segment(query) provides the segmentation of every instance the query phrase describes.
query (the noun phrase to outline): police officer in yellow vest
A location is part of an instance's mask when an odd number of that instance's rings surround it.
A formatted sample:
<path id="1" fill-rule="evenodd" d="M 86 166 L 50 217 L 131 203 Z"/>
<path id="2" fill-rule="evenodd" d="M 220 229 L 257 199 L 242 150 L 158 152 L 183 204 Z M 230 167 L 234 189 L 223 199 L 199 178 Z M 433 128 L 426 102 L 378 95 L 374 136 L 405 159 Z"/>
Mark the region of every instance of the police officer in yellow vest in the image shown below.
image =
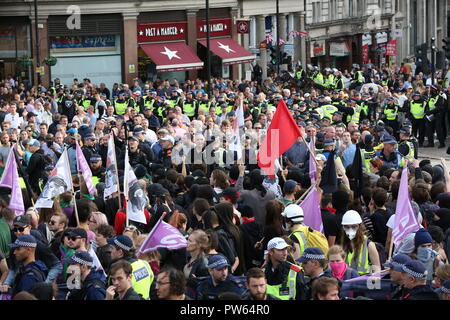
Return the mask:
<path id="1" fill-rule="evenodd" d="M 365 83 L 365 79 L 361 70 L 358 64 L 354 64 L 353 67 L 353 77 L 352 82 L 349 88 L 349 90 L 351 90 L 356 89 L 356 88 L 361 86 Z"/>
<path id="2" fill-rule="evenodd" d="M 84 97 L 82 101 L 82 106 L 83 106 L 85 113 L 90 105 L 94 105 L 95 107 L 95 100 L 92 98 L 90 93 L 88 91 Z"/>
<path id="3" fill-rule="evenodd" d="M 320 86 L 324 86 L 324 79 L 323 75 L 320 71 L 319 67 L 317 65 L 315 68 L 315 72 L 312 78 L 312 79 L 316 84 Z"/>
<path id="4" fill-rule="evenodd" d="M 146 96 L 145 96 L 143 100 L 144 100 L 144 109 L 147 107 L 153 108 L 152 109 L 156 107 L 154 105 L 157 100 L 156 101 L 156 96 L 157 92 L 154 90 L 150 90 Z"/>
<path id="5" fill-rule="evenodd" d="M 203 110 L 204 115 L 208 115 L 209 113 L 209 109 L 212 104 L 212 103 L 208 98 L 208 94 L 204 93 L 202 95 L 202 99 L 198 101 L 198 111 Z"/>
<path id="6" fill-rule="evenodd" d="M 144 299 L 149 299 L 151 289 L 154 290 L 154 275 L 152 270 L 147 261 L 135 258 L 133 251 L 133 242 L 128 236 L 120 235 L 108 239 L 108 244 L 112 245 L 111 256 L 111 264 L 121 259 L 126 260 L 131 263 L 133 269 L 132 276 L 132 286 L 136 293 L 141 294 Z"/>
<path id="7" fill-rule="evenodd" d="M 410 128 L 404 127 L 403 126 L 400 130 L 400 142 L 398 148 L 399 152 L 403 155 L 404 158 L 408 160 L 409 163 L 412 163 L 414 159 L 417 159 L 417 152 L 418 146 L 416 145 L 417 141 L 411 141 L 410 136 Z"/>
<path id="8" fill-rule="evenodd" d="M 187 92 L 185 101 L 183 103 L 182 109 L 184 114 L 191 120 L 196 116 L 197 112 L 198 105 L 198 101 L 197 100 L 193 98 L 193 93 L 189 91 L 190 92 Z"/>
<path id="9" fill-rule="evenodd" d="M 375 138 L 372 134 L 367 134 L 363 142 L 364 142 L 363 148 L 361 148 L 361 152 L 363 160 L 363 168 L 364 172 L 369 173 L 371 168 L 370 167 L 370 160 L 371 160 L 376 157 L 376 153 L 373 146 L 374 146 Z"/>
<path id="10" fill-rule="evenodd" d="M 325 68 L 324 83 L 324 87 L 330 90 L 333 90 L 334 88 L 335 78 L 332 72 L 332 69 L 328 68 Z"/>
<path id="11" fill-rule="evenodd" d="M 393 129 L 394 135 L 397 139 L 398 137 L 399 124 L 398 117 L 399 107 L 394 98 L 393 97 L 389 97 L 385 99 L 387 103 L 384 109 L 385 123 L 386 125 L 391 127 Z"/>
<path id="12" fill-rule="evenodd" d="M 346 262 L 348 266 L 356 270 L 361 275 L 373 272 L 380 272 L 380 262 L 378 252 L 374 243 L 368 239 L 363 230 L 363 222 L 359 213 L 354 210 L 349 210 L 343 215 L 341 224 L 343 228 L 343 233 L 342 246 L 346 254 Z"/>
<path id="13" fill-rule="evenodd" d="M 320 248 L 316 247 L 310 247 L 305 250 L 302 255 L 297 261 L 302 266 L 305 276 L 309 277 L 309 281 L 307 283 L 307 300 L 310 300 L 312 297 L 311 291 L 314 281 L 322 277 L 333 278 L 332 272 L 330 268 L 325 269 L 327 262 L 326 256 L 324 252 Z"/>
<path id="14" fill-rule="evenodd" d="M 115 99 L 114 102 L 115 111 L 117 115 L 124 115 L 126 111 L 128 106 L 128 102 L 125 98 L 125 96 L 123 92 L 120 92 L 118 98 Z"/>
<path id="15" fill-rule="evenodd" d="M 287 261 L 288 259 L 288 254 L 287 249 L 289 246 L 283 238 L 275 237 L 268 242 L 267 249 L 268 261 L 265 270 L 265 276 L 267 280 L 267 288 L 266 293 L 274 296 L 282 300 L 305 300 L 307 297 L 307 290 L 305 284 L 305 279 L 303 273 L 298 265 Z"/>
<path id="16" fill-rule="evenodd" d="M 416 91 L 413 95 L 413 100 L 405 102 L 404 107 L 405 111 L 407 112 L 409 116 L 408 118 L 412 120 L 412 124 L 413 136 L 418 137 L 419 147 L 422 147 L 425 137 L 425 107 L 426 103 L 423 98 L 420 92 Z"/>
<path id="17" fill-rule="evenodd" d="M 331 119 L 332 119 L 333 114 L 337 111 L 338 111 L 338 108 L 334 105 L 332 103 L 332 99 L 328 96 L 324 98 L 324 105 L 322 105 L 323 115 L 323 117 L 327 117 Z"/>
<path id="18" fill-rule="evenodd" d="M 100 182 L 105 182 L 105 177 L 106 171 L 105 167 L 102 166 L 102 159 L 100 155 L 98 154 L 92 154 L 89 161 L 92 174 L 92 181 L 94 186 L 95 186 Z"/>

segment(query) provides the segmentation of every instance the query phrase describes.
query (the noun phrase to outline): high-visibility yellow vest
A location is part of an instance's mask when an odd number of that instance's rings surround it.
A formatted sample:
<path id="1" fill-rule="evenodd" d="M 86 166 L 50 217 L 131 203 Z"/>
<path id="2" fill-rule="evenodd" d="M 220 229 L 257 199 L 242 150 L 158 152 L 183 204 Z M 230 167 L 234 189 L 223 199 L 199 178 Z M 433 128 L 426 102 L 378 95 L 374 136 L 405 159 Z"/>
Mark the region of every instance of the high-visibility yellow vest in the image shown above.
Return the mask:
<path id="1" fill-rule="evenodd" d="M 436 108 L 436 104 L 438 100 L 438 97 L 434 97 L 436 98 L 430 98 L 428 102 L 430 112 L 431 111 L 432 111 Z"/>
<path id="2" fill-rule="evenodd" d="M 353 115 L 348 115 L 347 118 L 347 122 L 352 122 L 356 124 L 359 124 L 360 118 L 360 116 L 362 109 L 360 105 L 355 105 L 354 111 Z"/>
<path id="3" fill-rule="evenodd" d="M 298 241 L 300 250 L 299 255 L 300 256 L 302 255 L 304 251 L 307 247 L 307 240 L 305 234 L 299 230 L 293 232 L 290 234 L 295 236 L 295 237 Z"/>
<path id="4" fill-rule="evenodd" d="M 364 164 L 365 166 L 364 170 L 366 173 L 370 172 L 370 160 L 374 158 L 375 158 L 376 154 L 375 150 L 369 151 L 367 151 L 363 149 L 362 151 L 362 155 L 364 160 Z"/>
<path id="5" fill-rule="evenodd" d="M 425 106 L 423 102 L 419 103 L 413 102 L 410 105 L 410 111 L 414 119 L 423 119 L 425 115 Z"/>
<path id="6" fill-rule="evenodd" d="M 183 112 L 186 116 L 190 117 L 194 117 L 195 113 L 195 109 L 193 101 L 190 103 L 186 103 L 186 101 L 183 105 Z"/>
<path id="7" fill-rule="evenodd" d="M 408 163 L 412 163 L 414 160 L 415 159 L 414 154 L 414 144 L 412 142 L 405 140 L 401 142 L 400 143 L 399 145 L 404 144 L 405 144 L 409 147 L 409 151 L 407 155 L 403 156 L 408 160 Z"/>
<path id="8" fill-rule="evenodd" d="M 86 99 L 82 101 L 82 104 L 84 108 L 84 111 L 87 111 L 88 108 L 91 104 L 91 100 L 87 99 Z"/>
<path id="9" fill-rule="evenodd" d="M 357 78 L 356 82 L 361 84 L 364 83 L 365 79 L 364 81 L 364 77 L 361 71 L 358 71 L 356 72 Z"/>
<path id="10" fill-rule="evenodd" d="M 144 106 L 147 107 L 153 108 L 153 107 L 155 100 L 156 99 L 151 98 L 147 98 L 145 99 L 144 100 Z"/>
<path id="11" fill-rule="evenodd" d="M 209 113 L 209 109 L 211 105 L 211 101 L 206 102 L 208 103 L 200 103 L 199 106 L 198 110 L 203 110 L 205 115 L 208 115 Z"/>
<path id="12" fill-rule="evenodd" d="M 174 108 L 176 104 L 177 105 L 179 103 L 180 97 L 177 97 L 177 99 L 172 99 L 168 100 L 170 108 Z"/>
<path id="13" fill-rule="evenodd" d="M 128 106 L 128 103 L 126 101 L 122 102 L 118 102 L 118 100 L 117 98 L 114 102 L 115 110 L 118 115 L 122 115 L 125 114 L 126 110 Z"/>
<path id="14" fill-rule="evenodd" d="M 396 105 L 394 109 L 389 109 L 385 108 L 384 113 L 386 115 L 386 119 L 390 121 L 396 120 L 396 118 L 398 114 L 398 105 L 397 107 Z"/>
<path id="15" fill-rule="evenodd" d="M 313 80 L 316 84 L 323 85 L 324 81 L 324 79 L 322 73 L 318 72 L 313 78 Z"/>
<path id="16" fill-rule="evenodd" d="M 295 75 L 296 79 L 301 79 L 305 70 L 301 69 L 302 70 L 297 71 Z"/>
<path id="17" fill-rule="evenodd" d="M 327 105 L 322 106 L 323 114 L 324 114 L 323 117 L 329 117 L 331 119 L 334 112 L 338 111 L 338 108 L 336 106 L 329 104 Z"/>
<path id="18" fill-rule="evenodd" d="M 154 275 L 152 270 L 148 262 L 144 260 L 139 259 L 132 263 L 131 262 L 132 268 L 132 279 L 131 281 L 133 289 L 139 294 L 141 294 L 144 299 L 149 299 L 150 295 L 150 289 L 154 279 Z"/>
<path id="19" fill-rule="evenodd" d="M 296 282 L 297 274 L 300 270 L 298 266 L 293 265 L 289 271 L 288 276 L 285 281 L 286 282 L 276 285 L 267 285 L 266 293 L 274 296 L 282 300 L 294 300 L 296 295 Z"/>
<path id="20" fill-rule="evenodd" d="M 324 87 L 325 86 L 327 88 L 331 88 L 331 90 L 334 86 L 334 81 L 335 79 L 333 74 L 329 74 L 325 81 Z"/>
<path id="21" fill-rule="evenodd" d="M 93 186 L 96 186 L 99 182 L 99 178 L 96 176 L 92 176 L 92 180 Z"/>
<path id="22" fill-rule="evenodd" d="M 360 275 L 367 274 L 369 271 L 369 265 L 370 267 L 369 261 L 368 242 L 369 242 L 368 238 L 364 235 L 364 240 L 362 246 L 362 247 L 359 252 L 359 256 L 357 260 L 353 258 L 354 254 L 354 252 L 349 252 L 347 253 L 346 262 L 348 266 L 356 270 L 357 270 Z"/>

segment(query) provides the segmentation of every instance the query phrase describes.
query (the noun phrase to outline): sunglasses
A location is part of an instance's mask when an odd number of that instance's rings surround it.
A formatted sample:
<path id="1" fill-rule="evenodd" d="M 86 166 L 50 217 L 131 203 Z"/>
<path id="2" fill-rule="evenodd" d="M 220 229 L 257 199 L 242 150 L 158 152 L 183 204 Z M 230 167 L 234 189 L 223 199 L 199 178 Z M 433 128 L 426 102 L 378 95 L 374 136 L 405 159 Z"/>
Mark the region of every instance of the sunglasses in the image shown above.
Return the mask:
<path id="1" fill-rule="evenodd" d="M 58 222 L 52 220 L 50 221 L 49 222 L 50 225 L 54 225 Z"/>
<path id="2" fill-rule="evenodd" d="M 68 238 L 68 240 L 75 241 L 78 239 L 81 239 L 81 237 L 70 236 L 66 238 Z"/>
<path id="3" fill-rule="evenodd" d="M 26 227 L 14 227 L 13 230 L 13 232 L 23 232 L 24 231 Z"/>

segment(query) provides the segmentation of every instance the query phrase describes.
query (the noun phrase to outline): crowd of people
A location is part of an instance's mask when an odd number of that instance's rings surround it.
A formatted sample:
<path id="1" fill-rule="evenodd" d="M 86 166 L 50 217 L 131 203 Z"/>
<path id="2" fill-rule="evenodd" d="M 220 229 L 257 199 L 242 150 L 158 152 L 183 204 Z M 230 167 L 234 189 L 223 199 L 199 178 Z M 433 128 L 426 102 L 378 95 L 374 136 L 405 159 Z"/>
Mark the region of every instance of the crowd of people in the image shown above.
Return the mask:
<path id="1" fill-rule="evenodd" d="M 183 82 L 160 80 L 107 86 L 94 84 L 88 79 L 63 84 L 56 78 L 48 87 L 32 86 L 10 77 L 0 82 L 0 175 L 11 152 L 16 156 L 26 213 L 18 215 L 8 207 L 10 188 L 0 188 L 0 289 L 3 299 L 26 300 L 326 300 L 350 299 L 450 300 L 450 267 L 447 256 L 450 248 L 450 173 L 444 160 L 433 166 L 429 160 L 418 161 L 418 148 L 424 146 L 444 148 L 450 116 L 447 80 L 443 74 L 434 81 L 406 63 L 399 69 L 354 66 L 351 72 L 299 65 L 294 73 L 249 81 L 214 79 L 209 83 L 196 79 Z M 264 140 L 278 105 L 283 99 L 302 134 L 276 164 L 276 176 L 268 176 L 258 166 L 258 150 Z M 393 246 L 393 229 L 402 169 L 408 166 L 411 203 L 421 228 L 405 237 L 399 246 Z M 67 150 L 74 189 L 63 192 L 53 199 L 53 207 L 35 209 L 35 204 L 64 150 Z M 187 247 L 175 250 L 164 248 L 137 255 L 148 234 L 164 214 L 163 220 L 177 229 L 187 239 Z M 124 175 L 126 153 L 143 192 L 145 223 L 126 219 L 126 208 Z M 323 227 L 323 234 L 304 224 L 305 213 L 300 204 L 313 185 L 318 189 Z M 95 195 L 91 196 L 77 166 L 76 145 L 81 145 L 83 154 L 91 169 Z M 105 183 L 111 172 L 117 174 L 118 192 L 104 198 Z M 108 142 L 113 135 L 118 173 L 108 169 Z M 379 272 L 380 286 L 372 287 L 360 276 Z M 310 152 L 318 163 L 313 182 L 310 175 Z M 335 167 L 335 181 L 328 182 L 331 162 Z M 326 189 L 318 187 L 324 180 L 328 180 Z M 362 179 L 358 182 L 356 171 L 361 169 Z"/>

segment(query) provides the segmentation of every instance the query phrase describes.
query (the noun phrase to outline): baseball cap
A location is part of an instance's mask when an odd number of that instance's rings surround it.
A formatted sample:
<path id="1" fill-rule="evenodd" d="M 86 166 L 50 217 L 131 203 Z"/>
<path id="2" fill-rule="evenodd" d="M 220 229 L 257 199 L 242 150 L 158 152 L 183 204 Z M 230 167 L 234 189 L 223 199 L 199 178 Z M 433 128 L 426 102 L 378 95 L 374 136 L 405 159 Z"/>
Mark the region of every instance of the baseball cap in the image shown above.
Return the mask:
<path id="1" fill-rule="evenodd" d="M 208 263 L 207 268 L 210 269 L 214 269 L 219 270 L 224 268 L 230 266 L 227 259 L 222 255 L 218 254 L 216 254 L 208 257 Z"/>
<path id="2" fill-rule="evenodd" d="M 26 214 L 21 214 L 23 215 L 16 216 L 13 223 L 14 226 L 25 227 L 31 224 L 30 216 Z"/>
<path id="3" fill-rule="evenodd" d="M 316 156 L 316 160 L 321 161 L 325 161 L 327 160 L 325 155 L 321 154 L 317 154 Z"/>
<path id="4" fill-rule="evenodd" d="M 283 189 L 284 193 L 291 193 L 293 192 L 295 188 L 298 184 L 296 181 L 292 180 L 287 180 L 284 184 Z"/>
<path id="5" fill-rule="evenodd" d="M 84 140 L 96 140 L 96 138 L 93 134 L 89 134 L 85 136 Z"/>
<path id="6" fill-rule="evenodd" d="M 88 238 L 86 230 L 82 228 L 74 228 L 69 234 L 69 236 L 73 236 L 87 239 Z"/>
<path id="7" fill-rule="evenodd" d="M 402 272 L 406 273 L 418 279 L 426 279 L 427 275 L 428 272 L 427 272 L 426 268 L 422 262 L 418 260 L 412 260 L 408 262 L 402 267 Z"/>
<path id="8" fill-rule="evenodd" d="M 297 261 L 297 262 L 304 263 L 308 261 L 315 260 L 324 260 L 326 259 L 326 255 L 324 253 L 320 248 L 316 247 L 310 247 L 305 249 L 302 255 Z"/>
<path id="9" fill-rule="evenodd" d="M 98 154 L 92 154 L 90 158 L 90 162 L 97 162 L 102 160 L 101 156 Z"/>
<path id="10" fill-rule="evenodd" d="M 127 236 L 123 235 L 119 235 L 108 239 L 108 244 L 116 246 L 126 251 L 130 251 L 133 247 L 133 243 L 131 239 Z"/>
<path id="11" fill-rule="evenodd" d="M 137 128 L 134 128 L 133 133 L 135 134 L 142 133 L 144 131 L 143 128 L 139 127 L 135 127 Z"/>
<path id="12" fill-rule="evenodd" d="M 289 246 L 283 238 L 278 237 L 274 237 L 269 241 L 267 246 L 267 250 L 275 249 L 280 250 L 282 250 L 288 247 L 290 247 Z"/>
<path id="13" fill-rule="evenodd" d="M 169 141 L 173 144 L 175 144 L 175 140 L 171 135 L 167 135 L 163 137 L 159 140 L 164 141 Z"/>
<path id="14" fill-rule="evenodd" d="M 405 134 L 409 134 L 410 131 L 409 128 L 405 127 L 402 127 L 399 131 L 399 133 Z"/>
<path id="15" fill-rule="evenodd" d="M 156 132 L 159 134 L 165 134 L 165 135 L 169 134 L 168 130 L 163 128 L 160 129 Z"/>
<path id="16" fill-rule="evenodd" d="M 30 141 L 29 139 L 28 145 L 31 146 L 40 146 L 40 145 L 39 141 L 35 139 L 31 139 Z"/>
<path id="17" fill-rule="evenodd" d="M 133 136 L 128 137 L 128 140 L 134 140 L 138 142 L 139 142 L 139 138 L 133 135 Z"/>
<path id="18" fill-rule="evenodd" d="M 403 272 L 403 267 L 407 262 L 411 261 L 411 259 L 408 255 L 404 254 L 398 254 L 393 257 L 391 262 L 389 263 L 383 264 L 383 267 L 392 269 L 399 272 Z"/>
<path id="19" fill-rule="evenodd" d="M 383 140 L 383 144 L 395 144 L 393 145 L 397 144 L 397 142 L 394 137 L 393 137 L 389 135 L 387 137 L 386 135 L 384 139 Z"/>
<path id="20" fill-rule="evenodd" d="M 30 235 L 22 235 L 16 239 L 14 243 L 8 244 L 9 247 L 13 249 L 15 248 L 22 247 L 27 247 L 36 248 L 37 244 L 37 242 L 34 236 Z"/>
<path id="21" fill-rule="evenodd" d="M 66 259 L 66 261 L 69 265 L 78 264 L 84 265 L 89 267 L 93 267 L 94 266 L 93 257 L 86 251 L 78 251 L 74 253 L 70 258 Z"/>

